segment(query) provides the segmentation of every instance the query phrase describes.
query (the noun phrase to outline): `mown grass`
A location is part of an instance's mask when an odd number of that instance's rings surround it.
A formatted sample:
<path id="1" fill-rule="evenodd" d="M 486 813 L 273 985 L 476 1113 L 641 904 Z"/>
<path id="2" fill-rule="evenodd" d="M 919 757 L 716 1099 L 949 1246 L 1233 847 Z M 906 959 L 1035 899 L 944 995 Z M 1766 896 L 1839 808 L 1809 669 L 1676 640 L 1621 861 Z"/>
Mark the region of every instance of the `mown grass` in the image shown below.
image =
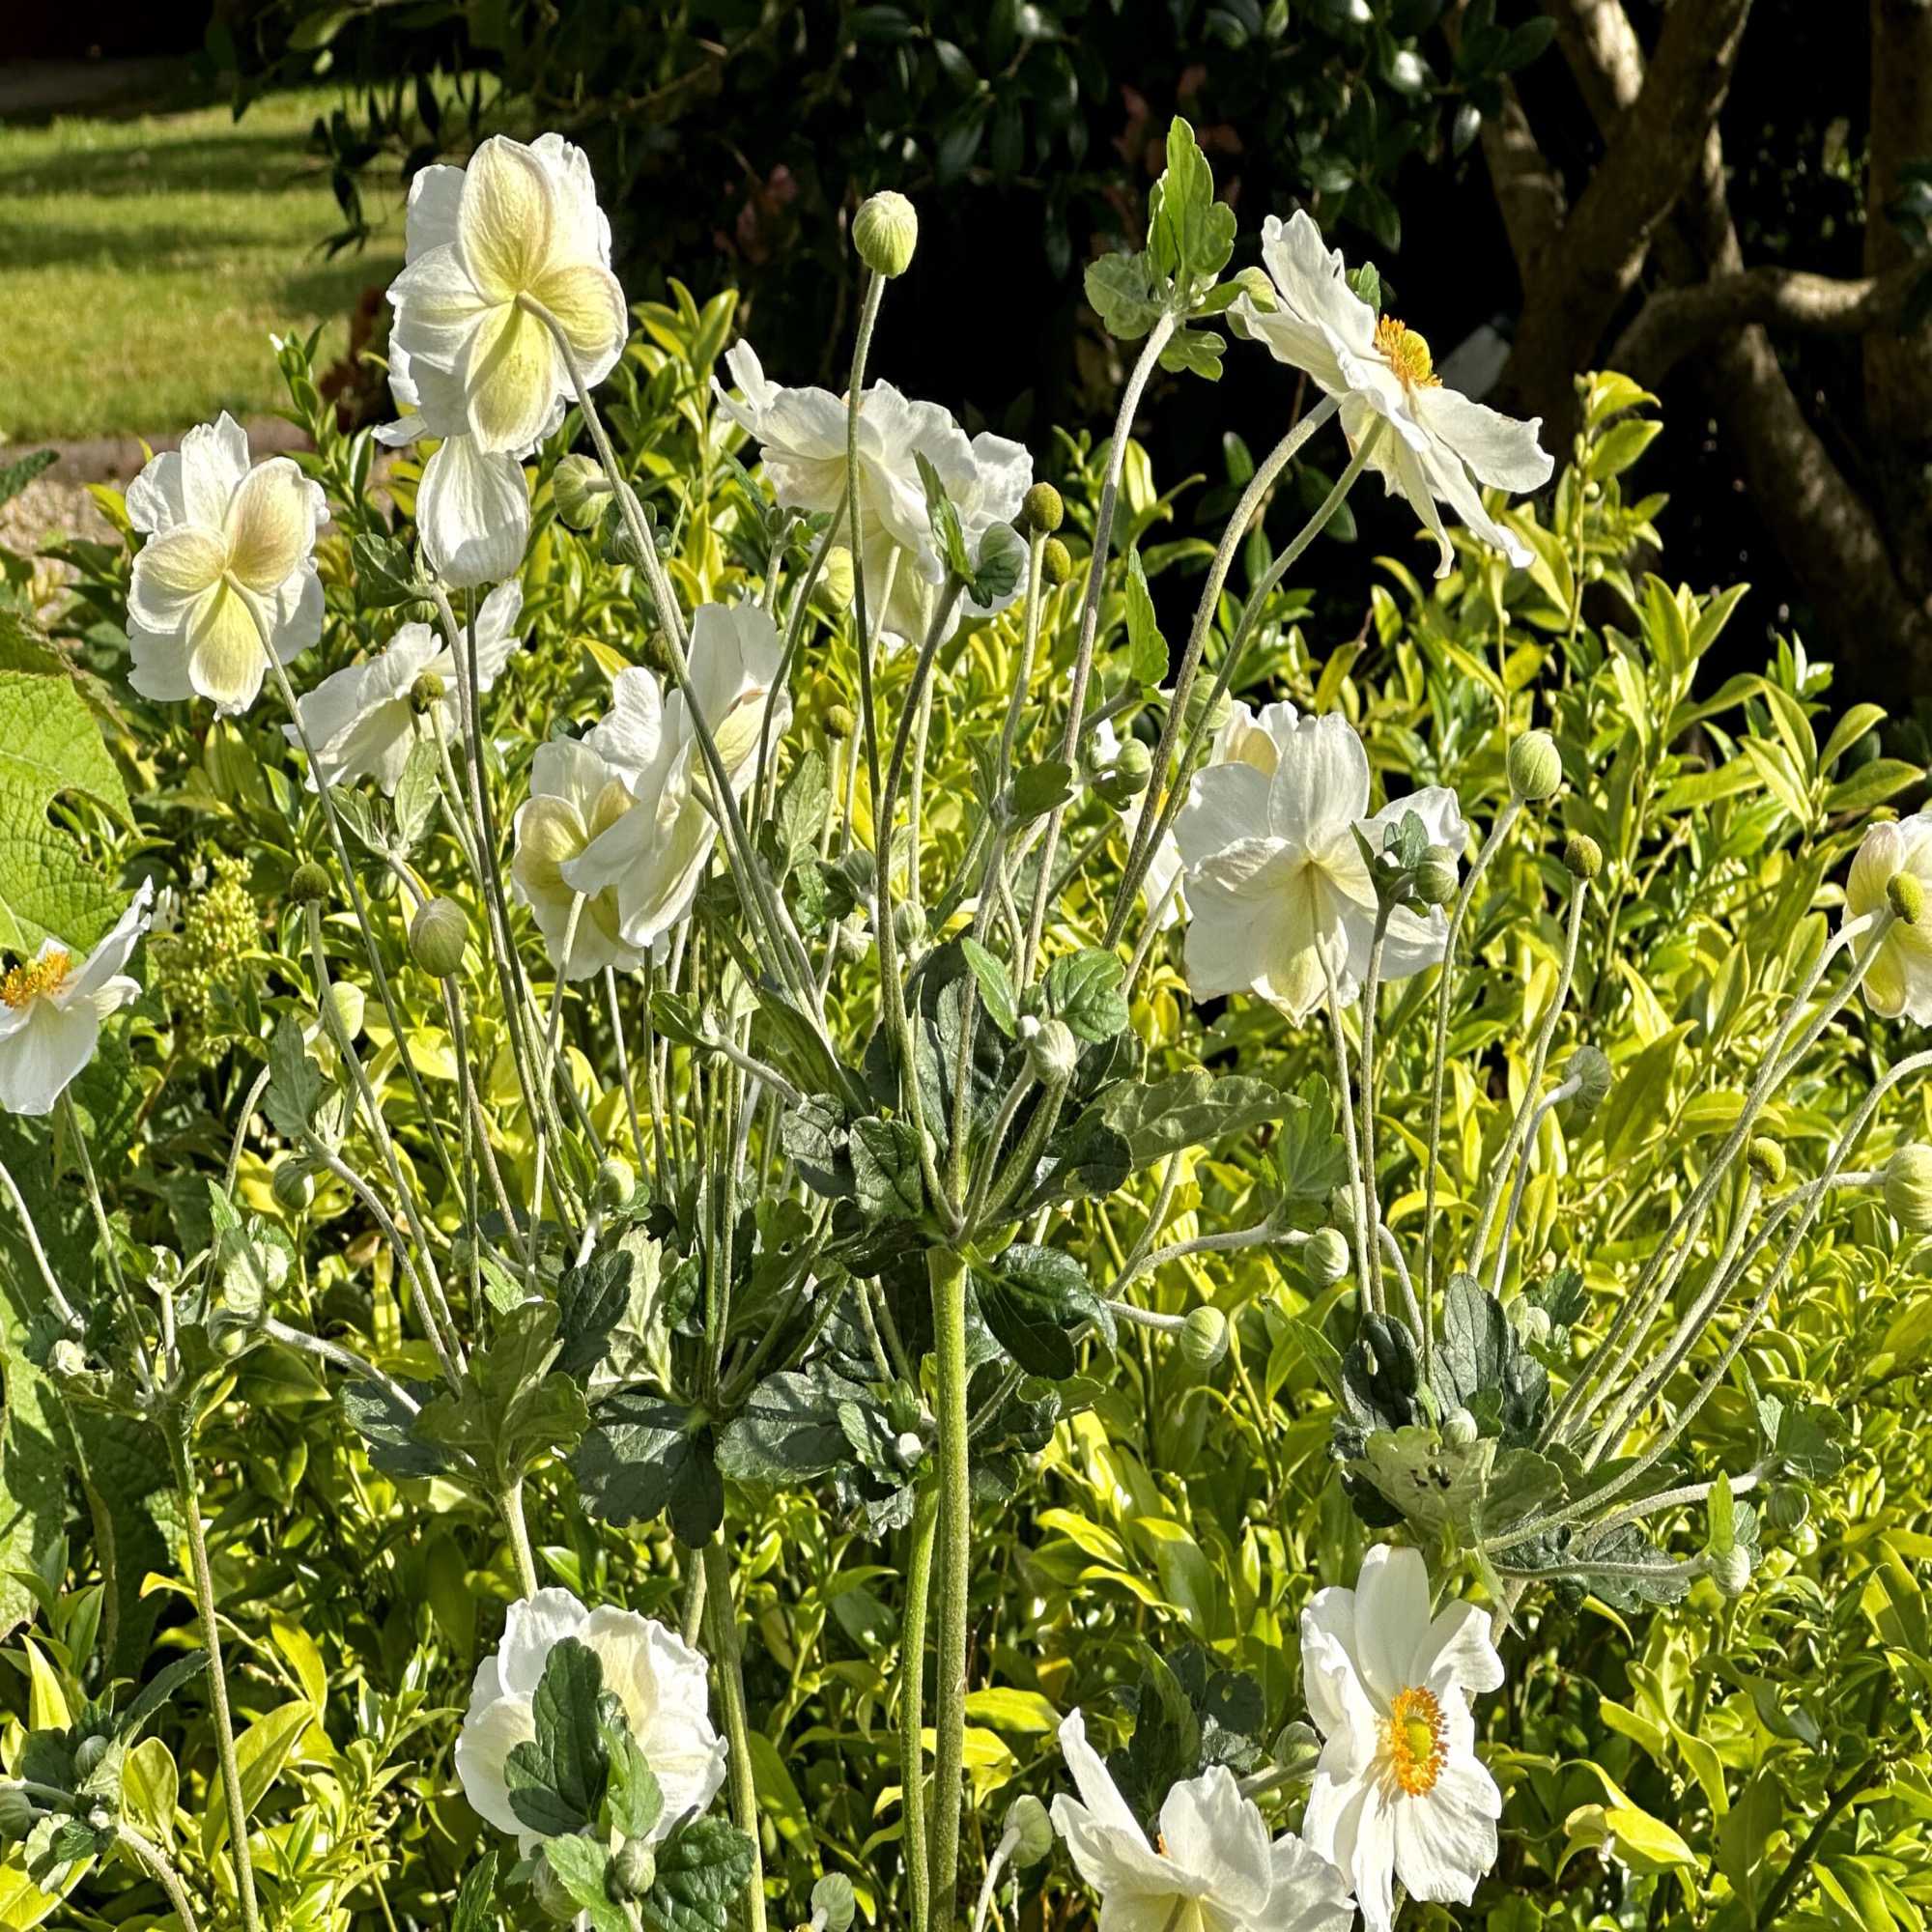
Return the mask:
<path id="1" fill-rule="evenodd" d="M 303 155 L 306 134 L 317 113 L 336 104 L 333 94 L 295 94 L 259 100 L 238 125 L 225 107 L 128 120 L 62 119 L 41 127 L 0 127 L 0 441 L 180 430 L 225 408 L 242 415 L 276 408 L 281 397 L 268 334 L 324 324 L 319 368 L 344 353 L 350 313 L 366 286 L 385 283 L 401 263 L 401 189 L 365 193 L 365 207 L 383 222 L 367 249 L 327 259 L 317 244 L 340 225 L 327 172 Z"/>

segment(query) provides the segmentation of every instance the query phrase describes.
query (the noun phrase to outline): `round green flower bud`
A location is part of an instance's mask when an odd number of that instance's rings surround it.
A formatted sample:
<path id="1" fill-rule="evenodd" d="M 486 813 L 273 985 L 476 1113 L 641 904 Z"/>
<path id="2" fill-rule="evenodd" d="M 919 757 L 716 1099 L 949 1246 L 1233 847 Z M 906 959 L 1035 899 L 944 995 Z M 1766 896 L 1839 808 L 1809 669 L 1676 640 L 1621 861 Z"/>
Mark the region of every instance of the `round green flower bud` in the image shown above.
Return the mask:
<path id="1" fill-rule="evenodd" d="M 856 1900 L 852 1882 L 842 1874 L 826 1874 L 814 1884 L 810 1896 L 814 1922 L 824 1928 L 824 1932 L 848 1932 L 855 1914 Z"/>
<path id="2" fill-rule="evenodd" d="M 1049 483 L 1042 481 L 1034 484 L 1025 494 L 1018 522 L 1024 532 L 1050 535 L 1059 529 L 1064 520 L 1064 504 L 1059 492 Z"/>
<path id="3" fill-rule="evenodd" d="M 1313 1232 L 1303 1250 L 1304 1266 L 1310 1282 L 1319 1292 L 1332 1286 L 1350 1272 L 1352 1263 L 1349 1242 L 1339 1231 L 1332 1227 L 1324 1227 Z"/>
<path id="4" fill-rule="evenodd" d="M 1766 1504 L 1766 1515 L 1773 1527 L 1781 1532 L 1789 1532 L 1802 1526 L 1808 1517 L 1809 1506 L 1807 1493 L 1793 1485 L 1779 1484 L 1771 1488 Z"/>
<path id="5" fill-rule="evenodd" d="M 1123 809 L 1149 785 L 1151 774 L 1151 755 L 1147 747 L 1136 738 L 1128 738 L 1122 746 L 1114 763 L 1095 779 L 1094 788 L 1109 807 L 1117 810 Z"/>
<path id="6" fill-rule="evenodd" d="M 1479 1438 L 1479 1427 L 1474 1417 L 1465 1407 L 1458 1406 L 1450 1411 L 1443 1421 L 1441 1428 L 1442 1438 L 1447 1444 L 1457 1447 L 1471 1447 Z"/>
<path id="7" fill-rule="evenodd" d="M 1561 783 L 1562 770 L 1560 755 L 1553 740 L 1546 731 L 1532 730 L 1517 738 L 1509 748 L 1507 762 L 1508 777 L 1515 797 L 1527 802 L 1541 802 L 1553 795 Z"/>
<path id="8" fill-rule="evenodd" d="M 1786 1159 L 1781 1146 L 1767 1136 L 1756 1136 L 1749 1143 L 1747 1157 L 1749 1170 L 1764 1185 L 1776 1187 L 1783 1180 L 1786 1171 Z"/>
<path id="9" fill-rule="evenodd" d="M 894 936 L 901 952 L 910 952 L 923 944 L 926 931 L 926 921 L 922 907 L 910 900 L 902 901 L 894 908 L 893 919 Z"/>
<path id="10" fill-rule="evenodd" d="M 606 1889 L 617 1902 L 643 1897 L 649 1892 L 655 1881 L 657 1866 L 654 1848 L 647 1838 L 639 1835 L 626 1838 L 611 1857 L 606 1870 Z"/>
<path id="11" fill-rule="evenodd" d="M 409 937 L 411 956 L 416 965 L 433 978 L 443 980 L 461 970 L 469 931 L 467 914 L 458 902 L 444 895 L 425 900 L 412 919 Z"/>
<path id="12" fill-rule="evenodd" d="M 1550 1339 L 1552 1324 L 1548 1312 L 1539 1304 L 1520 1297 L 1508 1306 L 1507 1313 L 1512 1326 L 1522 1343 L 1529 1347 L 1546 1347 Z"/>
<path id="13" fill-rule="evenodd" d="M 851 737 L 856 729 L 856 721 L 851 710 L 843 704 L 835 704 L 824 714 L 823 726 L 826 736 L 838 742 Z"/>
<path id="14" fill-rule="evenodd" d="M 105 1735 L 94 1734 L 83 1739 L 75 1748 L 73 1758 L 74 1769 L 77 1776 L 84 1778 L 97 1769 L 107 1751 L 109 1741 Z"/>
<path id="15" fill-rule="evenodd" d="M 1454 900 L 1460 885 L 1460 871 L 1455 854 L 1446 847 L 1430 847 L 1416 870 L 1413 887 L 1415 896 L 1428 906 L 1444 906 Z"/>
<path id="16" fill-rule="evenodd" d="M 1050 588 L 1060 585 L 1069 581 L 1073 573 L 1073 563 L 1066 546 L 1058 537 L 1051 537 L 1041 546 L 1040 570 L 1043 583 Z"/>
<path id="17" fill-rule="evenodd" d="M 367 1001 L 359 986 L 348 980 L 337 980 L 330 984 L 328 991 L 331 1006 L 343 1035 L 353 1041 L 362 1030 Z M 332 1043 L 335 1037 L 331 1027 L 327 1032 Z"/>
<path id="18" fill-rule="evenodd" d="M 1917 926 L 1924 910 L 1925 895 L 1923 883 L 1917 875 L 1901 871 L 1892 876 L 1887 886 L 1887 899 L 1890 908 L 1900 921 Z"/>
<path id="19" fill-rule="evenodd" d="M 291 1212 L 303 1212 L 312 1205 L 315 1189 L 313 1177 L 304 1158 L 289 1155 L 278 1163 L 271 1176 L 271 1191 L 275 1200 L 282 1208 Z"/>
<path id="20" fill-rule="evenodd" d="M 853 242 L 862 261 L 877 274 L 889 279 L 901 275 L 910 265 L 917 247 L 919 224 L 915 206 L 903 195 L 891 189 L 869 196 L 859 208 L 852 224 Z"/>
<path id="21" fill-rule="evenodd" d="M 615 1153 L 607 1155 L 598 1168 L 595 1184 L 595 1202 L 608 1212 L 620 1210 L 629 1205 L 636 1191 L 636 1177 L 630 1163 Z"/>
<path id="22" fill-rule="evenodd" d="M 1077 1065 L 1079 1049 L 1077 1040 L 1065 1023 L 1056 1018 L 1037 1021 L 1029 1017 L 1020 1023 L 1030 1068 L 1042 1085 L 1051 1086 L 1070 1080 Z"/>
<path id="23" fill-rule="evenodd" d="M 1044 1860 L 1051 1852 L 1055 1835 L 1047 1809 L 1040 1800 L 1030 1794 L 1022 1794 L 1009 1808 L 1005 1822 L 1006 1833 L 1017 1834 L 1009 1861 L 1016 1869 L 1028 1867 Z"/>
<path id="24" fill-rule="evenodd" d="M 298 902 L 327 901 L 331 895 L 332 888 L 328 873 L 322 866 L 312 861 L 305 861 L 297 867 L 290 884 L 290 895 Z"/>
<path id="25" fill-rule="evenodd" d="M 533 1901 L 546 1919 L 561 1925 L 574 1924 L 579 1915 L 579 1904 L 539 1850 L 530 1869 L 529 1888 Z"/>
<path id="26" fill-rule="evenodd" d="M 834 708 L 844 705 L 846 693 L 838 681 L 826 673 L 821 672 L 813 678 L 810 691 L 808 704 L 810 711 L 821 724 Z"/>
<path id="27" fill-rule="evenodd" d="M 1906 1231 L 1921 1235 L 1932 1231 L 1932 1148 L 1921 1144 L 1909 1144 L 1894 1151 L 1884 1170 L 1883 1192 L 1888 1209 Z"/>
<path id="28" fill-rule="evenodd" d="M 1588 835 L 1579 832 L 1571 834 L 1566 841 L 1562 856 L 1564 867 L 1577 878 L 1588 881 L 1596 879 L 1601 873 L 1603 866 L 1603 853 L 1600 844 Z"/>
<path id="29" fill-rule="evenodd" d="M 435 671 L 426 670 L 419 673 L 411 686 L 409 700 L 412 711 L 418 716 L 424 716 L 442 702 L 446 689 L 443 678 Z"/>
<path id="30" fill-rule="evenodd" d="M 1209 681 L 1197 679 L 1189 691 L 1183 716 L 1184 730 L 1191 737 L 1196 730 L 1203 729 L 1210 736 L 1220 731 L 1232 714 L 1232 704 L 1225 691 L 1215 695 L 1213 684 Z"/>
<path id="31" fill-rule="evenodd" d="M 1722 1554 L 1713 1552 L 1706 1556 L 1707 1573 L 1722 1595 L 1730 1600 L 1741 1597 L 1748 1586 L 1751 1571 L 1749 1555 L 1743 1547 L 1735 1545 Z"/>
<path id="32" fill-rule="evenodd" d="M 1566 1065 L 1564 1074 L 1565 1080 L 1577 1079 L 1580 1084 L 1574 1102 L 1581 1117 L 1586 1120 L 1605 1098 L 1612 1083 L 1612 1070 L 1606 1058 L 1597 1047 L 1585 1045 L 1577 1049 Z"/>
<path id="33" fill-rule="evenodd" d="M 573 453 L 562 457 L 552 475 L 552 492 L 559 517 L 571 528 L 584 532 L 594 527 L 614 493 L 601 464 L 588 454 Z"/>
<path id="34" fill-rule="evenodd" d="M 1230 1339 L 1228 1319 L 1222 1310 L 1205 1303 L 1192 1309 L 1185 1318 L 1180 1333 L 1179 1345 L 1183 1357 L 1196 1370 L 1205 1373 L 1218 1366 L 1228 1353 Z"/>
<path id="35" fill-rule="evenodd" d="M 36 1816 L 36 1808 L 28 1794 L 16 1784 L 0 1785 L 0 1838 L 14 1842 L 25 1837 L 32 1832 Z"/>

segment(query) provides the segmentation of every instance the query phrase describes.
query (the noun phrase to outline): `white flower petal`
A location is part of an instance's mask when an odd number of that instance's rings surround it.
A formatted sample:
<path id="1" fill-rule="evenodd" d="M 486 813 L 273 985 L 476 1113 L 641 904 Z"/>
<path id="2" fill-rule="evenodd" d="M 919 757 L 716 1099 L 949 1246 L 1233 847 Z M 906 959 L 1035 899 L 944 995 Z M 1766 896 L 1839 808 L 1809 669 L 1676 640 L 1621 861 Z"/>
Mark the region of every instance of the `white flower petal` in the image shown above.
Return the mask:
<path id="1" fill-rule="evenodd" d="M 504 1690 L 512 1696 L 531 1697 L 537 1689 L 549 1652 L 562 1637 L 579 1635 L 588 1613 L 578 1598 L 567 1589 L 549 1587 L 512 1603 L 506 1611 L 505 1630 L 498 1653 Z"/>
<path id="2" fill-rule="evenodd" d="M 78 1001 L 64 1006 L 43 996 L 30 1001 L 23 1021 L 0 1033 L 0 1111 L 26 1116 L 49 1115 L 60 1096 L 86 1066 L 94 1054 L 99 1031 L 99 1015 L 91 1001 Z"/>
<path id="3" fill-rule="evenodd" d="M 1361 739 L 1346 718 L 1330 712 L 1316 718 L 1297 719 L 1291 724 L 1269 787 L 1267 828 L 1275 837 L 1295 841 L 1315 851 L 1347 839 L 1353 850 L 1351 826 L 1367 812 L 1370 779 L 1368 760 Z"/>
<path id="4" fill-rule="evenodd" d="M 473 437 L 464 434 L 447 438 L 430 458 L 418 486 L 415 520 L 425 554 L 435 572 L 449 585 L 465 588 L 512 579 L 520 569 L 528 541 L 530 518 L 527 485 L 521 464 L 505 453 L 484 453 Z"/>
<path id="5" fill-rule="evenodd" d="M 1395 1870 L 1411 1894 L 1421 1900 L 1468 1904 L 1481 1878 L 1494 1865 L 1498 1849 L 1496 1820 L 1500 1814 L 1500 1794 L 1487 1770 L 1474 1757 L 1451 1758 L 1427 1794 L 1394 1799 L 1391 1805 Z"/>
<path id="6" fill-rule="evenodd" d="M 1422 1681 L 1413 1667 L 1431 1628 L 1431 1602 L 1426 1562 L 1419 1550 L 1379 1544 L 1365 1554 L 1356 1584 L 1357 1664 L 1368 1690 L 1385 1705 L 1401 1690 Z"/>
<path id="7" fill-rule="evenodd" d="M 1267 1921 L 1269 1932 L 1347 1932 L 1355 1910 L 1346 1875 L 1297 1836 L 1288 1833 L 1275 1840 L 1271 1850 L 1271 1887 Z"/>
<path id="8" fill-rule="evenodd" d="M 1194 1778 L 1175 1783 L 1169 1790 L 1160 1813 L 1161 1839 L 1167 1858 L 1197 1877 L 1210 1881 L 1215 1903 L 1243 1918 L 1259 1918 L 1268 1905 L 1271 1883 L 1271 1850 L 1262 1815 L 1253 1802 L 1243 1797 L 1231 1771 L 1217 1764 Z"/>
<path id="9" fill-rule="evenodd" d="M 86 997 L 101 990 L 112 980 L 120 977 L 151 922 L 154 894 L 153 879 L 144 879 L 128 907 L 70 981 L 71 991 Z"/>
<path id="10" fill-rule="evenodd" d="M 1417 1681 L 1439 1695 L 1451 1689 L 1467 1694 L 1497 1690 L 1504 1681 L 1504 1665 L 1490 1634 L 1490 1616 L 1473 1603 L 1458 1602 L 1447 1605 L 1432 1622 L 1411 1663 Z"/>
<path id="11" fill-rule="evenodd" d="M 535 1723 L 528 1698 L 505 1694 L 479 1706 L 472 1702 L 458 1738 L 454 1752 L 456 1773 L 469 1804 L 487 1823 L 503 1832 L 521 1835 L 526 1829 L 510 1804 L 504 1768 L 508 1755 L 519 1745 L 535 1739 Z"/>
<path id="12" fill-rule="evenodd" d="M 1191 868 L 1240 840 L 1250 839 L 1268 823 L 1269 777 L 1247 762 L 1231 762 L 1207 766 L 1197 774 L 1174 823 L 1174 834 L 1183 860 Z"/>
<path id="13" fill-rule="evenodd" d="M 1541 488 L 1551 476 L 1554 459 L 1539 445 L 1540 417 L 1520 422 L 1473 401 L 1454 388 L 1438 385 L 1416 390 L 1411 407 L 1417 422 L 1463 462 L 1481 483 L 1523 494 Z"/>
<path id="14" fill-rule="evenodd" d="M 1120 1793 L 1103 1761 L 1087 1739 L 1083 1713 L 1077 1708 L 1064 1719 L 1057 1732 L 1063 1754 L 1086 1810 L 1100 1827 L 1126 1834 L 1146 1846 L 1146 1837 L 1130 1806 Z"/>

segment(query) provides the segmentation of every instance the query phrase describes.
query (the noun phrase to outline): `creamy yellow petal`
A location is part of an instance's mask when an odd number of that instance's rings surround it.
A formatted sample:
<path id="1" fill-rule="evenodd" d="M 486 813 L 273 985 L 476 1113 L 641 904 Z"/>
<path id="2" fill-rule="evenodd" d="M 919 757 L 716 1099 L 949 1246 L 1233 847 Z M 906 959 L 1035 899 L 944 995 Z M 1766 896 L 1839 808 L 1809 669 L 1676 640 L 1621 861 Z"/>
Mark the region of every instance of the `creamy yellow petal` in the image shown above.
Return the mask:
<path id="1" fill-rule="evenodd" d="M 195 690 L 225 711 L 245 710 L 258 695 L 267 665 L 265 648 L 245 593 L 226 578 L 196 607 L 187 627 L 186 639 L 189 649 L 189 675 Z"/>
<path id="2" fill-rule="evenodd" d="M 524 449 L 541 436 L 548 420 L 559 374 L 555 348 L 545 324 L 524 309 L 506 305 L 479 323 L 467 343 L 460 374 L 468 399 L 469 420 L 479 450 L 485 453 Z"/>
<path id="3" fill-rule="evenodd" d="M 190 606 L 219 581 L 225 564 L 225 547 L 217 534 L 192 526 L 181 526 L 151 538 L 135 560 L 128 601 L 129 614 L 144 628 L 164 633 L 180 629 Z"/>
<path id="4" fill-rule="evenodd" d="M 487 300 L 505 303 L 534 284 L 550 255 L 554 215 L 552 185 L 540 162 L 520 145 L 499 137 L 485 142 L 468 165 L 458 223 L 460 249 L 473 283 Z"/>
<path id="5" fill-rule="evenodd" d="M 548 270 L 530 288 L 531 297 L 555 318 L 582 363 L 606 372 L 622 349 L 628 330 L 628 316 L 621 286 L 609 270 L 591 262 L 562 263 Z"/>
<path id="6" fill-rule="evenodd" d="M 264 595 L 276 591 L 293 575 L 313 548 L 315 518 L 307 481 L 292 461 L 277 457 L 252 470 L 235 494 L 228 513 L 229 571 L 238 582 Z"/>

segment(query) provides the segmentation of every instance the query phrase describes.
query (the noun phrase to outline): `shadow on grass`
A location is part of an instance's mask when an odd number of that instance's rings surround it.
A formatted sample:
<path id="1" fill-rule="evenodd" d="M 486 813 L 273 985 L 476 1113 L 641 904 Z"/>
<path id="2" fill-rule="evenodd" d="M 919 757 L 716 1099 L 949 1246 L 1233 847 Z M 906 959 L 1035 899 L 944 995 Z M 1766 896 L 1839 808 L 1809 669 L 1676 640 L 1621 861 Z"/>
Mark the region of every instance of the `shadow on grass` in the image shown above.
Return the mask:
<path id="1" fill-rule="evenodd" d="M 81 193 L 103 198 L 128 198 L 173 192 L 252 192 L 326 180 L 325 165 L 304 154 L 305 131 L 283 128 L 252 132 L 243 125 L 215 133 L 184 130 L 178 137 L 162 130 L 118 133 L 113 141 L 97 145 L 48 148 L 27 156 L 0 159 L 0 197 L 25 198 L 52 193 Z"/>

